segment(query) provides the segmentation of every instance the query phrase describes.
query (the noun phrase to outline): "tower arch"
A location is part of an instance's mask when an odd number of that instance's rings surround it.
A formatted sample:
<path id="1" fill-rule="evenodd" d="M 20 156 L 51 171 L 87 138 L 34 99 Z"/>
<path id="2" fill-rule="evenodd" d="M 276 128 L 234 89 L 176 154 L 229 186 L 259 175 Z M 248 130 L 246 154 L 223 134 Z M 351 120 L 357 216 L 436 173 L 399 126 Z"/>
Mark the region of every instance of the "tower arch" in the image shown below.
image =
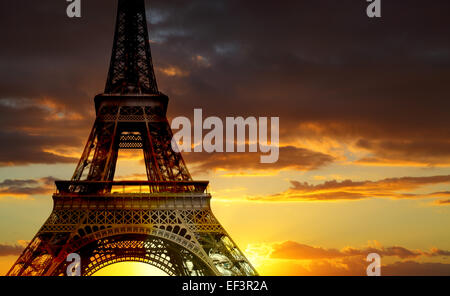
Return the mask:
<path id="1" fill-rule="evenodd" d="M 176 242 L 154 235 L 131 233 L 122 233 L 87 241 L 77 250 L 72 249 L 73 253 L 77 253 L 81 258 L 81 276 L 90 276 L 103 268 L 112 264 L 123 262 L 139 262 L 151 265 L 159 269 L 172 276 L 188 276 L 192 275 L 199 276 L 204 275 L 209 276 L 218 274 L 207 263 L 194 253 Z M 48 275 L 52 276 L 65 275 L 67 268 L 70 263 L 63 261 L 52 271 Z"/>

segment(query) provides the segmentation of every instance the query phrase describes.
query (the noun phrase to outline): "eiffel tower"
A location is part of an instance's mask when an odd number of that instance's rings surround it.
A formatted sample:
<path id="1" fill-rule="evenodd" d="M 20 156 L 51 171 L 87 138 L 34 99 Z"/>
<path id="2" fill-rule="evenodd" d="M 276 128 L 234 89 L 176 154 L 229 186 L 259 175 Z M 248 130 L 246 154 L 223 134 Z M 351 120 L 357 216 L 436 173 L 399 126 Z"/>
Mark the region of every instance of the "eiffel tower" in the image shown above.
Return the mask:
<path id="1" fill-rule="evenodd" d="M 258 275 L 255 270 L 214 216 L 210 207 L 211 196 L 207 191 L 208 181 L 193 181 L 181 155 L 173 151 L 171 146 L 172 132 L 166 117 L 168 98 L 158 90 L 152 63 L 144 0 L 119 0 L 114 41 L 110 67 L 104 93 L 95 97 L 96 119 L 81 158 L 70 181 L 56 181 L 56 191 L 53 197 L 54 203 L 53 212 L 7 274 L 11 276 L 65 276 L 70 265 L 67 256 L 73 253 L 80 254 L 80 275 L 88 276 L 109 265 L 120 262 L 143 262 L 158 268 L 170 275 Z M 119 149 L 143 149 L 147 181 L 113 181 Z"/>

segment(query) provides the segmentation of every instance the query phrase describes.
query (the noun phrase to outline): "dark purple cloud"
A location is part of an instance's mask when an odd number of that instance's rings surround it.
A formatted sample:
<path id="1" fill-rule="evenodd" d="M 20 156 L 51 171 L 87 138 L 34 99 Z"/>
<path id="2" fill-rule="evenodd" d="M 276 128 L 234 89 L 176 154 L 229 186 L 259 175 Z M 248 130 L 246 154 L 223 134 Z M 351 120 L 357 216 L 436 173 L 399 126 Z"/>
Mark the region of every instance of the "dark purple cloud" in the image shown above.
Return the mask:
<path id="1" fill-rule="evenodd" d="M 253 153 L 186 153 L 186 159 L 188 163 L 195 163 L 196 166 L 192 173 L 210 171 L 215 169 L 236 170 L 243 170 L 247 169 L 262 170 L 279 170 L 290 169 L 302 171 L 314 170 L 327 165 L 334 161 L 333 157 L 329 155 L 305 149 L 288 146 L 286 147 L 281 147 L 278 161 L 271 164 L 261 164 L 260 156 L 265 154 Z"/>
<path id="2" fill-rule="evenodd" d="M 364 162 L 414 161 L 430 164 L 449 163 L 450 109 L 447 86 L 450 82 L 450 22 L 447 12 L 450 7 L 449 1 L 386 1 L 383 5 L 383 18 L 375 20 L 365 16 L 366 2 L 354 0 L 334 1 L 259 1 L 217 0 L 169 1 L 148 1 L 153 57 L 160 89 L 171 97 L 169 116 L 191 115 L 194 107 L 203 107 L 205 115 L 234 116 L 281 116 L 281 143 L 291 144 L 293 140 L 331 138 L 354 145 L 373 154 Z M 0 135 L 0 140 L 7 145 L 14 132 L 19 143 L 27 143 L 29 147 L 15 158 L 15 163 L 65 162 L 55 156 L 43 154 L 43 144 L 36 138 L 45 135 L 42 140 L 55 141 L 80 150 L 94 118 L 92 98 L 104 88 L 113 38 L 116 2 L 104 0 L 82 1 L 82 19 L 68 19 L 65 14 L 66 2 L 50 0 L 36 1 L 17 0 L 0 3 L 2 46 L 0 50 L 0 100 L 17 103 L 8 109 L 2 104 L 0 117 L 8 120 L 8 130 Z M 57 111 L 35 107 L 44 99 L 52 101 Z M 185 75 L 167 75 L 166 68 L 178 68 Z M 46 121 L 49 112 L 68 120 Z M 23 99 L 36 103 L 23 109 Z M 73 139 L 61 137 L 63 131 Z M 320 129 L 310 129 L 311 124 Z"/>
<path id="3" fill-rule="evenodd" d="M 51 177 L 44 177 L 46 178 L 34 179 L 24 179 L 26 180 L 18 179 L 7 179 L 1 182 L 0 183 L 0 195 L 29 195 L 46 194 L 54 190 L 54 182 L 58 179 Z"/>

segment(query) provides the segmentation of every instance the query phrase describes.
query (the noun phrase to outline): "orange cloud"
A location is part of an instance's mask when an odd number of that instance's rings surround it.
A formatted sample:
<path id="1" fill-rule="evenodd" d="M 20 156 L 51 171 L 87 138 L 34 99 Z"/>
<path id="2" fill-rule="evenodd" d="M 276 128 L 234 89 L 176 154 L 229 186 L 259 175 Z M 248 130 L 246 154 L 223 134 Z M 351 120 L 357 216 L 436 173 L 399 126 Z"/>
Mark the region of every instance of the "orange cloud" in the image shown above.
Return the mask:
<path id="1" fill-rule="evenodd" d="M 382 259 L 382 275 L 450 275 L 450 264 L 443 262 L 418 262 L 424 258 L 436 257 L 442 260 L 450 254 L 450 251 L 433 248 L 428 251 L 416 250 L 411 250 L 400 246 L 384 247 L 378 243 L 374 246 L 368 246 L 363 248 L 347 247 L 340 250 L 307 245 L 291 241 L 278 243 L 249 245 L 246 252 L 259 270 L 264 275 L 365 275 L 368 264 L 365 259 L 369 253 L 378 253 Z M 389 263 L 396 259 L 401 261 Z"/>
<path id="2" fill-rule="evenodd" d="M 325 182 L 317 185 L 313 185 L 306 182 L 291 181 L 292 187 L 284 192 L 272 195 L 259 197 L 259 196 L 249 198 L 253 200 L 278 201 L 325 201 L 348 200 L 357 200 L 371 198 L 395 198 L 399 199 L 408 198 L 419 198 L 448 196 L 448 192 L 435 192 L 427 194 L 420 194 L 404 193 L 400 191 L 406 190 L 409 191 L 428 185 L 445 184 L 450 183 L 450 175 L 440 175 L 442 176 L 389 178 L 376 181 L 354 181 L 350 180 L 338 181 L 334 180 Z"/>
<path id="3" fill-rule="evenodd" d="M 186 71 L 179 68 L 175 66 L 168 66 L 170 67 L 162 68 L 157 69 L 159 70 L 166 75 L 170 77 L 176 76 L 183 77 L 189 76 L 189 71 Z"/>
<path id="4" fill-rule="evenodd" d="M 327 249 L 319 247 L 315 247 L 291 241 L 287 241 L 285 242 L 272 244 L 272 250 L 270 254 L 270 258 L 283 259 L 309 260 L 314 259 L 332 259 L 355 256 L 366 256 L 370 253 L 377 253 L 381 256 L 386 257 L 390 256 L 397 257 L 401 259 L 408 259 L 417 258 L 421 256 L 429 257 L 444 256 L 450 256 L 450 251 L 442 250 L 435 248 L 430 249 L 430 251 L 412 250 L 399 246 L 386 247 L 380 246 L 376 247 L 370 246 L 363 248 L 346 247 L 340 250 L 334 249 Z"/>
<path id="5" fill-rule="evenodd" d="M 436 201 L 436 204 L 441 205 L 450 205 L 450 199 L 446 200 L 440 200 Z"/>

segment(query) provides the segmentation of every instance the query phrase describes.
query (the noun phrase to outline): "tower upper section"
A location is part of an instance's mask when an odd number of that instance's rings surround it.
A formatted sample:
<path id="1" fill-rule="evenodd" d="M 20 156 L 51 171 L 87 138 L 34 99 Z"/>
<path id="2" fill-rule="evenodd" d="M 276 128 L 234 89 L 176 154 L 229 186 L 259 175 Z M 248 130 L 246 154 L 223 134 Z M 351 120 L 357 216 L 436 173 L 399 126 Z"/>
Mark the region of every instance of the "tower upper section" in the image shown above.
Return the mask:
<path id="1" fill-rule="evenodd" d="M 108 77 L 105 89 L 105 94 L 159 94 L 152 61 L 146 17 L 145 4 L 144 0 L 119 0 L 114 41 L 112 54 Z"/>

